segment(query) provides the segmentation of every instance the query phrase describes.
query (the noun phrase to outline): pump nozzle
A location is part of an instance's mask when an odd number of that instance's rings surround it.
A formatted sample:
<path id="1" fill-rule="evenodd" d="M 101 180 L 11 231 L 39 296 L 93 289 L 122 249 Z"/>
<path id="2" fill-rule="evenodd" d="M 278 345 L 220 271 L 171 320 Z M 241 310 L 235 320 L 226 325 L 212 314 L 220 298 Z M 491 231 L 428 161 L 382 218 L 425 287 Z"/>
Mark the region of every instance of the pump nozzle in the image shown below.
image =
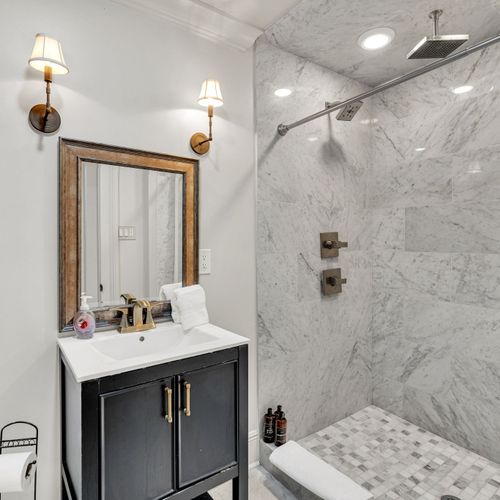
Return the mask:
<path id="1" fill-rule="evenodd" d="M 81 303 L 80 306 L 80 310 L 85 311 L 86 311 L 90 310 L 90 306 L 88 305 L 87 300 L 92 298 L 93 297 L 85 294 L 87 293 L 83 292 L 82 291 L 80 298 Z"/>

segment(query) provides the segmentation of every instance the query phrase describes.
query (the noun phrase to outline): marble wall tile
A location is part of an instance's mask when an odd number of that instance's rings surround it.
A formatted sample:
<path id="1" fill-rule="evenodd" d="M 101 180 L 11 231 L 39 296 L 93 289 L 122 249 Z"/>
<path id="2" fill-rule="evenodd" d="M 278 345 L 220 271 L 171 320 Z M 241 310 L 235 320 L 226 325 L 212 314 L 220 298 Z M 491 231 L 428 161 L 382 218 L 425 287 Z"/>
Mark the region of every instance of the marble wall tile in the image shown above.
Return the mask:
<path id="1" fill-rule="evenodd" d="M 405 240 L 405 211 L 402 209 L 371 209 L 372 219 L 372 228 L 371 226 L 372 236 L 371 247 L 366 250 L 377 251 L 390 249 L 399 250 L 404 250 Z"/>
<path id="2" fill-rule="evenodd" d="M 374 142 L 367 208 L 398 207 L 405 211 L 403 251 L 377 250 L 373 257 L 374 294 L 373 301 L 373 352 L 374 402 L 423 427 L 495 460 L 500 460 L 500 449 L 498 445 L 500 401 L 498 393 L 500 321 L 500 212 L 497 206 L 500 190 L 498 137 L 492 131 L 498 128 L 500 104 L 492 79 L 498 74 L 499 52 L 488 50 L 461 61 L 445 72 L 440 70 L 386 92 L 374 104 Z M 455 97 L 449 90 L 460 82 L 473 84 L 474 92 Z"/>
<path id="3" fill-rule="evenodd" d="M 490 362 L 500 362 L 500 311 L 497 309 L 486 308 L 478 306 L 470 306 L 462 304 L 457 304 L 455 314 L 451 321 L 453 332 L 460 340 L 457 346 L 459 352 L 464 353 L 473 358 Z"/>
<path id="4" fill-rule="evenodd" d="M 365 87 L 259 39 L 256 48 L 256 74 L 258 157 L 258 268 L 259 402 L 261 413 L 269 406 L 284 404 L 290 419 L 290 437 L 296 439 L 326 426 L 372 402 L 494 460 L 499 460 L 500 410 L 500 217 L 500 178 L 499 93 L 495 88 L 500 58 L 498 51 L 487 50 L 393 89 L 366 102 L 356 119 L 349 123 L 337 122 L 333 117 L 316 120 L 279 139 L 276 135 L 277 122 L 289 122 L 322 108 L 323 102 L 352 95 Z M 340 266 L 348 280 L 341 295 L 323 298 L 320 291 L 320 270 Z M 341 251 L 339 259 L 319 259 L 319 232 L 337 231 L 350 247 Z M 468 82 L 475 91 L 458 97 L 449 90 Z M 294 91 L 289 100 L 274 97 L 274 89 L 286 86 Z"/>
<path id="5" fill-rule="evenodd" d="M 446 254 L 393 251 L 388 250 L 377 253 L 374 259 L 373 270 L 374 286 L 388 290 L 414 291 L 421 293 L 426 293 L 447 300 L 451 297 L 452 288 L 451 255 Z"/>
<path id="6" fill-rule="evenodd" d="M 374 405 L 401 416 L 403 413 L 403 396 L 404 384 L 398 381 L 391 379 L 387 379 L 379 378 L 374 372 L 373 397 L 373 403 Z"/>
<path id="7" fill-rule="evenodd" d="M 368 192 L 368 203 L 370 207 L 417 207 L 447 204 L 452 201 L 452 189 L 453 163 L 449 157 L 418 159 L 408 162 L 403 159 L 385 164 L 377 165 L 372 172 L 373 179 Z"/>
<path id="8" fill-rule="evenodd" d="M 453 200 L 460 202 L 473 202 L 477 200 L 495 202 L 500 201 L 500 147 L 491 147 L 487 148 L 475 149 L 462 155 L 454 157 Z"/>
<path id="9" fill-rule="evenodd" d="M 428 252 L 469 253 L 500 253 L 500 208 L 491 203 L 486 203 L 480 200 L 461 204 L 455 203 L 444 206 L 435 206 L 406 209 L 405 234 L 405 246 L 407 251 Z"/>
<path id="10" fill-rule="evenodd" d="M 463 304 L 479 305 L 485 307 L 500 309 L 500 255 L 496 254 L 457 254 L 452 256 L 452 298 L 455 302 Z"/>
<path id="11" fill-rule="evenodd" d="M 405 338 L 410 342 L 431 345 L 438 348 L 452 348 L 460 340 L 466 338 L 458 333 L 456 329 L 456 319 L 463 309 L 462 306 L 449 301 L 441 300 L 432 295 L 410 292 L 405 294 L 402 300 L 404 304 L 402 313 L 404 334 Z"/>
<path id="12" fill-rule="evenodd" d="M 371 310 L 372 270 L 368 253 L 373 237 L 370 221 L 364 217 L 371 130 L 360 122 L 345 123 L 326 118 L 290 132 L 286 137 L 276 139 L 276 127 L 279 121 L 292 121 L 324 105 L 324 101 L 363 90 L 365 87 L 277 48 L 260 39 L 256 47 L 256 69 L 258 164 L 257 218 L 258 222 L 257 252 L 259 393 L 259 406 L 262 414 L 269 406 L 283 405 L 289 420 L 289 437 L 298 439 L 370 404 L 372 397 Z M 336 230 L 345 241 L 352 234 L 354 243 L 335 259 L 321 259 L 319 233 Z M 321 294 L 321 270 L 340 266 L 348 282 L 339 296 L 325 297 Z M 389 229 L 392 220 L 380 218 L 378 233 L 381 240 L 396 241 L 398 230 Z M 294 92 L 288 100 L 274 97 L 274 90 L 281 87 L 291 88 Z M 360 121 L 369 116 L 370 104 L 360 111 Z"/>
<path id="13" fill-rule="evenodd" d="M 480 361 L 470 357 L 466 354 L 453 358 L 451 370 L 452 382 L 448 391 L 444 393 L 427 392 L 410 386 L 404 388 L 403 417 L 421 425 L 425 428 L 489 458 L 495 461 L 500 461 L 500 449 L 496 438 L 500 433 L 500 419 L 492 417 L 498 412 L 498 402 L 500 398 L 500 364 Z"/>

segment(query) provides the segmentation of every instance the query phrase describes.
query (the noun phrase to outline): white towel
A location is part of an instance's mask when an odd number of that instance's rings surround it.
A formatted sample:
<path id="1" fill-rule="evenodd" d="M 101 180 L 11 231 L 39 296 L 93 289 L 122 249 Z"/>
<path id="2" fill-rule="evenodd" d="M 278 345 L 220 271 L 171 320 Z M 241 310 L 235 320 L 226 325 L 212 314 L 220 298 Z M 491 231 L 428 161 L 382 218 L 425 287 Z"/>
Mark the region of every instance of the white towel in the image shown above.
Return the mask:
<path id="1" fill-rule="evenodd" d="M 172 306 L 172 310 L 176 309 L 179 321 L 182 325 L 183 330 L 189 330 L 194 327 L 203 325 L 209 323 L 209 318 L 205 300 L 205 293 L 203 289 L 200 285 L 194 285 L 177 289 L 172 292 L 172 297 L 171 302 Z"/>
<path id="2" fill-rule="evenodd" d="M 178 283 L 174 283 L 163 285 L 160 289 L 160 300 L 172 301 L 172 297 L 173 291 L 177 289 L 182 287 L 182 282 Z M 176 306 L 175 308 L 171 303 L 172 309 L 171 314 L 172 318 L 175 323 L 180 323 L 179 313 Z"/>
<path id="3" fill-rule="evenodd" d="M 295 481 L 319 497 L 326 500 L 366 500 L 373 499 L 373 495 L 348 477 L 295 442 L 291 441 L 271 452 L 270 462 Z"/>
<path id="4" fill-rule="evenodd" d="M 172 293 L 174 290 L 182 287 L 182 282 L 178 282 L 180 283 L 172 283 L 161 286 L 159 297 L 160 295 L 160 300 L 171 300 L 172 298 Z"/>

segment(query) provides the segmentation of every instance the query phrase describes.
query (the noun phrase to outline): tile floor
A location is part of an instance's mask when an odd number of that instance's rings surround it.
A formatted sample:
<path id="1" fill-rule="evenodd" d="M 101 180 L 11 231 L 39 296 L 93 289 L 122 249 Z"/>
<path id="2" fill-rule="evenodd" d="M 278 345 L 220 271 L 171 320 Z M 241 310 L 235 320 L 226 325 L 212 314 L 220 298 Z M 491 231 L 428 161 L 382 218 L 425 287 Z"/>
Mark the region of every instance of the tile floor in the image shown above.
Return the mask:
<path id="1" fill-rule="evenodd" d="M 298 442 L 370 491 L 376 500 L 411 499 L 439 500 L 445 494 L 454 495 L 463 500 L 500 500 L 500 465 L 492 462 L 375 406 L 370 406 Z"/>
<path id="2" fill-rule="evenodd" d="M 262 467 L 258 466 L 249 470 L 249 500 L 297 500 L 295 496 L 290 493 L 287 489 Z M 231 481 L 210 491 L 213 500 L 232 500 L 232 496 Z"/>
<path id="3" fill-rule="evenodd" d="M 375 406 L 370 406 L 322 430 L 303 439 L 299 443 L 372 492 L 375 500 L 438 500 L 445 494 L 453 495 L 463 500 L 500 500 L 500 465 L 486 459 Z M 256 467 L 249 472 L 249 500 L 298 500 L 295 496 L 262 467 Z M 214 500 L 232 500 L 230 482 L 210 492 Z"/>

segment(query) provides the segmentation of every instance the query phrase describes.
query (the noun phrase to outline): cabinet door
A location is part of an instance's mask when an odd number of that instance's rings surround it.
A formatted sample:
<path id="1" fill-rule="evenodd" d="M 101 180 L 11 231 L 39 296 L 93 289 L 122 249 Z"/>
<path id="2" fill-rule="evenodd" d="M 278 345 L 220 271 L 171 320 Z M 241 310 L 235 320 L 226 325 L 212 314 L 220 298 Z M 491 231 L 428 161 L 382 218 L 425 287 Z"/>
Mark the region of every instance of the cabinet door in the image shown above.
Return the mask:
<path id="1" fill-rule="evenodd" d="M 179 483 L 181 487 L 194 482 L 235 464 L 237 460 L 237 417 L 236 402 L 237 378 L 236 361 L 205 368 L 185 373 L 178 378 L 178 385 L 180 397 L 179 418 Z"/>
<path id="2" fill-rule="evenodd" d="M 103 500 L 153 500 L 161 498 L 174 489 L 174 423 L 168 412 L 169 404 L 175 409 L 173 378 L 169 378 L 109 393 L 101 396 L 101 475 Z M 173 417 L 173 410 L 169 413 Z"/>

